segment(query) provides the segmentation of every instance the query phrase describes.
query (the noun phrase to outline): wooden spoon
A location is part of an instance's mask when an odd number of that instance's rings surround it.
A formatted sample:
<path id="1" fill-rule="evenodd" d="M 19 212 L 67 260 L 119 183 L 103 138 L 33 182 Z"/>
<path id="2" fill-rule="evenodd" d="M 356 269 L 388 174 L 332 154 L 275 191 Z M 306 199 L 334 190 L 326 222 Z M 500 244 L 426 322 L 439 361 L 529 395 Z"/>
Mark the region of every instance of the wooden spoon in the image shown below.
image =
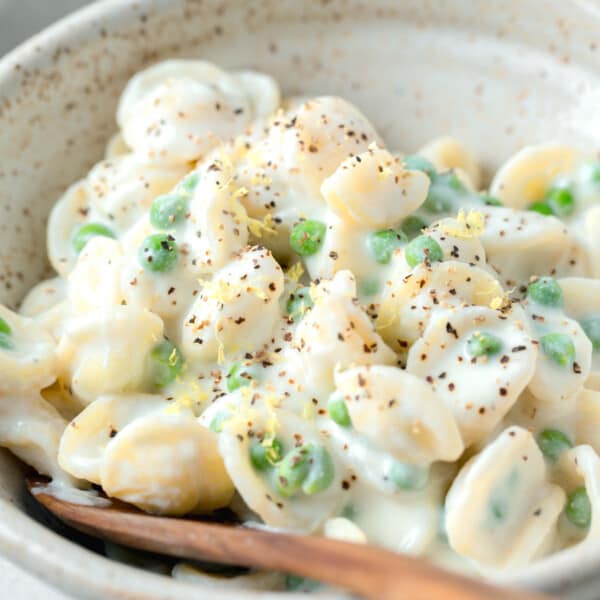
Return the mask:
<path id="1" fill-rule="evenodd" d="M 88 506 L 65 501 L 46 493 L 38 480 L 28 479 L 27 483 L 32 494 L 41 504 L 62 521 L 83 532 L 135 548 L 188 559 L 209 560 L 221 563 L 289 573 L 329 583 L 371 600 L 549 600 L 549 596 L 523 591 L 496 587 L 484 582 L 442 570 L 423 560 L 401 555 L 376 547 L 350 543 L 322 537 L 279 533 L 233 525 L 151 516 L 120 502 L 114 502 L 108 507 Z"/>

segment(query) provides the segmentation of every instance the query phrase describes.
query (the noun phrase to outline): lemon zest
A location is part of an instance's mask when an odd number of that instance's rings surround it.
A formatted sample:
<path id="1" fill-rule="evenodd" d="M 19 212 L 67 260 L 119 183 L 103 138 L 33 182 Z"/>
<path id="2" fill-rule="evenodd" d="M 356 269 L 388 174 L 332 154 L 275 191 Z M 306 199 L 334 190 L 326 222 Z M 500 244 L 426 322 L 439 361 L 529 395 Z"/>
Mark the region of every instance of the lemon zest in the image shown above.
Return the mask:
<path id="1" fill-rule="evenodd" d="M 303 274 L 304 270 L 302 263 L 299 261 L 287 270 L 285 274 L 287 278 L 295 283 L 297 283 Z"/>
<path id="2" fill-rule="evenodd" d="M 468 239 L 478 237 L 483 234 L 485 227 L 485 219 L 483 214 L 478 211 L 471 210 L 466 214 L 462 208 L 455 219 L 448 219 L 439 224 L 439 229 L 444 233 L 457 238 Z"/>

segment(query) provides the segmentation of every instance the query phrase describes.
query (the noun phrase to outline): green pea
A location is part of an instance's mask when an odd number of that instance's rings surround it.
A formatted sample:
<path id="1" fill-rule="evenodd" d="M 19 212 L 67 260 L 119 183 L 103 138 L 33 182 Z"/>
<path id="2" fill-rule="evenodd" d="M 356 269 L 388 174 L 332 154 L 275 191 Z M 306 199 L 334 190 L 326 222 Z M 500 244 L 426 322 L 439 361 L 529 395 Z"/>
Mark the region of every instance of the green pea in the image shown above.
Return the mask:
<path id="1" fill-rule="evenodd" d="M 333 462 L 329 453 L 323 446 L 309 444 L 294 449 L 286 454 L 277 467 L 275 478 L 276 489 L 281 496 L 290 497 L 296 495 L 301 489 L 307 496 L 323 491 L 331 485 L 335 472 Z"/>
<path id="2" fill-rule="evenodd" d="M 179 254 L 176 242 L 173 236 L 165 234 L 154 234 L 147 237 L 143 242 L 139 250 L 138 257 L 140 263 L 144 268 L 154 272 L 166 272 L 174 269 L 177 263 Z"/>
<path id="3" fill-rule="evenodd" d="M 275 483 L 277 491 L 282 497 L 291 497 L 297 494 L 300 490 L 310 471 L 310 458 L 312 446 L 303 446 L 294 449 L 287 453 L 278 465 L 275 475 Z"/>
<path id="4" fill-rule="evenodd" d="M 588 528 L 591 522 L 592 513 L 590 500 L 585 487 L 579 487 L 568 496 L 565 511 L 566 516 L 571 523 L 581 528 Z"/>
<path id="5" fill-rule="evenodd" d="M 558 365 L 562 367 L 568 367 L 574 362 L 576 355 L 574 344 L 570 336 L 559 333 L 552 333 L 544 336 L 540 340 L 542 348 L 545 354 L 550 358 Z"/>
<path id="6" fill-rule="evenodd" d="M 411 268 L 423 262 L 430 263 L 443 260 L 443 252 L 438 242 L 429 236 L 425 235 L 421 235 L 410 242 L 405 248 L 405 257 L 406 261 Z"/>
<path id="7" fill-rule="evenodd" d="M 299 223 L 292 230 L 290 236 L 290 244 L 293 251 L 302 256 L 309 256 L 314 254 L 320 249 L 326 233 L 326 224 L 315 220 L 307 220 Z"/>
<path id="8" fill-rule="evenodd" d="M 583 319 L 580 324 L 585 333 L 592 343 L 593 349 L 595 352 L 600 351 L 600 316 L 594 316 Z"/>
<path id="9" fill-rule="evenodd" d="M 167 340 L 163 340 L 154 347 L 150 354 L 153 364 L 153 380 L 155 385 L 159 387 L 163 387 L 174 381 L 181 372 L 183 368 L 184 360 L 180 352 L 172 343 Z"/>
<path id="10" fill-rule="evenodd" d="M 411 240 L 420 235 L 425 227 L 427 227 L 427 223 L 423 219 L 417 215 L 410 215 L 401 223 L 401 228 L 409 240 Z"/>
<path id="11" fill-rule="evenodd" d="M 469 337 L 467 341 L 467 351 L 472 357 L 491 356 L 498 354 L 501 350 L 503 345 L 500 338 L 490 333 L 482 332 L 476 332 Z"/>
<path id="12" fill-rule="evenodd" d="M 330 487 L 335 475 L 335 470 L 333 462 L 329 453 L 323 446 L 318 445 L 311 448 L 310 457 L 310 469 L 308 475 L 302 484 L 302 489 L 305 494 L 310 495 L 324 491 Z"/>
<path id="13" fill-rule="evenodd" d="M 321 586 L 320 582 L 310 579 L 290 574 L 286 576 L 285 584 L 286 590 L 290 591 L 303 592 L 310 592 L 314 591 Z"/>
<path id="14" fill-rule="evenodd" d="M 303 287 L 294 291 L 290 296 L 286 305 L 286 309 L 289 316 L 295 321 L 300 321 L 303 317 L 307 309 L 313 307 L 313 302 L 310 295 L 310 287 Z"/>
<path id="15" fill-rule="evenodd" d="M 437 172 L 435 166 L 427 159 L 421 156 L 417 155 L 408 155 L 402 160 L 407 170 L 416 170 L 420 171 L 425 172 L 432 181 L 435 179 Z"/>
<path id="16" fill-rule="evenodd" d="M 423 489 L 427 483 L 429 476 L 429 469 L 402 462 L 395 461 L 390 471 L 389 476 L 391 480 L 397 488 L 404 491 L 417 490 Z"/>
<path id="17" fill-rule="evenodd" d="M 339 425 L 345 427 L 349 427 L 351 424 L 351 420 L 345 400 L 339 395 L 335 394 L 328 402 L 328 411 L 331 419 Z"/>
<path id="18" fill-rule="evenodd" d="M 358 289 L 359 295 L 366 297 L 372 296 L 379 292 L 381 287 L 380 282 L 376 279 L 363 279 L 358 281 Z"/>
<path id="19" fill-rule="evenodd" d="M 113 231 L 105 225 L 100 223 L 88 223 L 80 226 L 75 229 L 72 236 L 71 241 L 72 246 L 76 253 L 80 253 L 90 240 L 94 237 L 102 236 L 103 237 L 114 238 L 116 237 Z"/>
<path id="20" fill-rule="evenodd" d="M 497 198 L 494 196 L 487 194 L 480 194 L 480 198 L 482 202 L 486 205 L 499 207 L 503 206 L 502 202 Z"/>
<path id="21" fill-rule="evenodd" d="M 273 466 L 281 460 L 283 452 L 282 443 L 276 438 L 265 440 L 261 440 L 255 439 L 251 441 L 249 452 L 251 464 L 258 471 L 265 471 Z"/>
<path id="22" fill-rule="evenodd" d="M 219 411 L 212 419 L 209 425 L 209 429 L 215 433 L 219 433 L 222 431 L 224 423 L 230 418 L 231 418 L 231 414 L 227 412 L 223 411 Z"/>
<path id="23" fill-rule="evenodd" d="M 348 504 L 343 507 L 343 508 L 341 512 L 342 517 L 352 521 L 353 520 L 357 517 L 358 512 L 356 508 L 353 504 Z"/>
<path id="24" fill-rule="evenodd" d="M 541 214 L 545 216 L 550 216 L 555 214 L 552 209 L 549 205 L 544 202 L 533 202 L 528 208 L 528 210 Z"/>
<path id="25" fill-rule="evenodd" d="M 508 512 L 508 507 L 509 505 L 506 498 L 502 497 L 491 499 L 490 506 L 490 512 L 492 517 L 497 521 L 502 521 L 507 516 Z"/>
<path id="26" fill-rule="evenodd" d="M 199 181 L 199 174 L 196 172 L 192 172 L 191 174 L 187 175 L 181 183 L 180 186 L 186 193 L 191 194 L 196 188 Z"/>
<path id="27" fill-rule="evenodd" d="M 529 285 L 527 291 L 527 295 L 530 300 L 542 305 L 552 307 L 562 307 L 564 302 L 562 289 L 556 280 L 550 277 L 540 277 L 530 284 Z"/>
<path id="28" fill-rule="evenodd" d="M 434 214 L 447 213 L 456 211 L 460 203 L 470 192 L 453 171 L 449 171 L 442 174 L 438 174 L 430 186 L 426 199 L 422 206 L 423 209 Z"/>
<path id="29" fill-rule="evenodd" d="M 226 377 L 227 382 L 226 384 L 229 392 L 233 392 L 239 388 L 251 385 L 252 381 L 258 376 L 256 365 L 246 365 L 238 362 L 232 365 Z"/>
<path id="30" fill-rule="evenodd" d="M 571 215 L 575 209 L 575 199 L 571 190 L 565 186 L 557 186 L 549 189 L 546 194 L 544 201 L 551 209 L 554 214 L 560 217 L 563 217 Z"/>
<path id="31" fill-rule="evenodd" d="M 572 447 L 573 445 L 568 436 L 561 431 L 554 429 L 544 429 L 539 435 L 537 441 L 542 452 L 547 458 L 553 462 L 556 462 L 563 451 Z"/>
<path id="32" fill-rule="evenodd" d="M 168 194 L 157 197 L 153 202 L 150 212 L 150 222 L 155 228 L 164 230 L 172 228 L 184 220 L 187 209 L 187 200 L 183 197 L 177 194 Z"/>
<path id="33" fill-rule="evenodd" d="M 7 350 L 14 350 L 14 343 L 12 337 L 12 329 L 4 319 L 0 318 L 0 348 Z"/>
<path id="34" fill-rule="evenodd" d="M 453 172 L 448 172 L 437 176 L 430 186 L 426 199 L 422 206 L 423 209 L 431 213 L 436 214 L 452 212 L 458 200 L 465 194 L 466 190 L 458 178 Z"/>
<path id="35" fill-rule="evenodd" d="M 389 264 L 395 250 L 407 242 L 407 237 L 401 230 L 397 231 L 389 229 L 379 231 L 371 234 L 368 238 L 367 242 L 370 252 L 377 263 L 382 264 Z"/>

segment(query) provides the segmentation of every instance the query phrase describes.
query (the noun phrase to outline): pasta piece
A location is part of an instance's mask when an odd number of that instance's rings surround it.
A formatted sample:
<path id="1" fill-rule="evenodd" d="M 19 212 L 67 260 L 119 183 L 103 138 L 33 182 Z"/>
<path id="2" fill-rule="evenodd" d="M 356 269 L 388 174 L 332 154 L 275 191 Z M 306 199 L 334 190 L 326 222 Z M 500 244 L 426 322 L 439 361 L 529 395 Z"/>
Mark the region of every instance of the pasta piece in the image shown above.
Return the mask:
<path id="1" fill-rule="evenodd" d="M 306 379 L 325 392 L 332 391 L 334 387 L 334 369 L 347 367 L 353 364 L 395 364 L 395 354 L 386 345 L 377 333 L 367 315 L 357 303 L 355 279 L 349 271 L 339 271 L 332 280 L 322 282 L 310 293 L 315 303 L 311 311 L 304 316 L 294 335 L 294 345 L 299 350 Z"/>
<path id="2" fill-rule="evenodd" d="M 105 159 L 111 159 L 115 157 L 123 156 L 131 153 L 131 149 L 127 145 L 120 132 L 117 132 L 110 138 L 106 146 L 105 153 Z"/>
<path id="3" fill-rule="evenodd" d="M 587 266 L 588 264 L 588 270 L 587 274 L 589 277 L 600 278 L 600 245 L 597 234 L 600 229 L 600 206 L 592 206 L 586 213 L 583 225 L 583 232 L 587 243 L 586 250 L 588 257 Z"/>
<path id="4" fill-rule="evenodd" d="M 575 423 L 573 439 L 577 445 L 584 444 L 591 446 L 596 453 L 600 452 L 600 392 L 595 390 L 583 389 L 577 394 L 575 405 L 576 409 L 574 412 Z"/>
<path id="5" fill-rule="evenodd" d="M 19 308 L 19 313 L 25 317 L 34 318 L 48 311 L 66 298 L 66 289 L 65 280 L 59 277 L 55 277 L 43 281 L 34 286 L 26 295 Z"/>
<path id="6" fill-rule="evenodd" d="M 200 171 L 200 180 L 190 201 L 187 223 L 188 235 L 185 239 L 189 244 L 195 262 L 190 267 L 196 273 L 201 274 L 212 273 L 223 267 L 248 244 L 248 218 L 235 190 L 227 183 L 231 176 L 226 166 L 218 161 L 213 161 L 205 171 Z"/>
<path id="7" fill-rule="evenodd" d="M 470 184 L 471 188 L 477 190 L 481 184 L 481 170 L 479 165 L 472 154 L 467 147 L 457 140 L 451 137 L 441 137 L 433 140 L 418 150 L 416 154 L 424 157 L 431 161 L 438 171 L 445 171 L 450 170 L 461 171 L 466 175 L 466 179 Z"/>
<path id="8" fill-rule="evenodd" d="M 24 391 L 21 393 L 15 392 L 0 396 L 0 445 L 8 448 L 16 455 L 43 475 L 47 475 L 57 482 L 62 483 L 73 484 L 72 480 L 60 467 L 57 461 L 58 447 L 60 438 L 67 424 L 54 407 L 44 400 L 38 393 L 30 391 Z"/>
<path id="9" fill-rule="evenodd" d="M 600 383 L 600 281 L 588 278 L 581 278 L 571 277 L 559 280 L 563 295 L 565 314 L 579 323 L 592 343 L 592 358 L 589 378 Z"/>
<path id="10" fill-rule="evenodd" d="M 139 155 L 130 154 L 114 157 L 99 163 L 90 171 L 86 181 L 88 200 L 96 215 L 113 229 L 123 233 L 149 210 L 153 200 L 159 195 L 169 192 L 173 187 L 189 170 L 189 165 L 173 166 L 142 161 Z"/>
<path id="11" fill-rule="evenodd" d="M 171 270 L 160 272 L 147 269 L 140 256 L 147 246 L 148 237 L 156 234 L 146 215 L 129 230 L 122 240 L 124 256 L 120 270 L 120 285 L 126 304 L 149 310 L 164 319 L 170 334 L 179 330 L 181 319 L 190 306 L 198 292 L 200 285 L 192 263 L 195 259 L 185 241 L 180 242 L 181 238 L 172 235 L 168 238 L 177 250 L 176 263 Z M 110 268 L 116 269 L 116 262 Z"/>
<path id="12" fill-rule="evenodd" d="M 330 207 L 342 220 L 350 222 L 356 226 L 379 228 L 393 227 L 402 219 L 416 210 L 425 200 L 430 182 L 428 176 L 421 171 L 406 170 L 400 160 L 394 157 L 386 150 L 372 144 L 366 151 L 343 161 L 331 176 L 324 181 L 321 187 L 321 194 Z"/>
<path id="13" fill-rule="evenodd" d="M 218 452 L 216 435 L 201 425 L 191 416 L 148 415 L 135 420 L 115 436 L 107 445 L 100 464 L 100 478 L 102 486 L 107 495 L 131 503 L 148 512 L 157 514 L 180 515 L 191 512 L 208 513 L 228 505 L 234 493 L 234 488 Z"/>
<path id="14" fill-rule="evenodd" d="M 55 355 L 56 348 L 55 343 L 49 333 L 32 319 L 21 316 L 0 305 L 0 374 L 0 394 L 5 393 L 14 394 L 24 392 L 36 392 L 53 383 L 57 376 L 58 368 Z"/>
<path id="15" fill-rule="evenodd" d="M 438 221 L 428 228 L 426 233 L 440 245 L 445 260 L 455 260 L 475 266 L 484 267 L 486 263 L 486 255 L 485 250 L 479 238 L 484 230 L 482 213 L 475 211 L 470 211 L 467 215 L 462 210 L 456 218 L 445 218 Z"/>
<path id="16" fill-rule="evenodd" d="M 507 416 L 505 422 L 509 424 L 515 424 L 532 432 L 538 438 L 541 433 L 547 430 L 557 430 L 572 440 L 576 439 L 575 433 L 579 416 L 578 397 L 585 392 L 563 399 L 558 399 L 554 396 L 538 398 L 532 394 L 530 390 L 526 388 Z"/>
<path id="17" fill-rule="evenodd" d="M 577 321 L 567 318 L 561 311 L 546 311 L 541 318 L 536 318 L 539 308 L 535 305 L 528 305 L 527 310 L 531 319 L 533 333 L 539 340 L 540 346 L 534 374 L 529 384 L 529 391 L 538 398 L 559 402 L 575 396 L 583 387 L 590 373 L 592 353 L 592 344 Z"/>
<path id="18" fill-rule="evenodd" d="M 439 506 L 443 497 L 434 485 L 429 485 L 425 490 L 418 492 L 400 492 L 395 495 L 377 493 L 373 494 L 371 488 L 357 486 L 356 492 L 352 495 L 351 504 L 356 513 L 353 520 L 360 529 L 367 533 L 369 543 L 385 547 L 392 551 L 413 556 L 427 556 L 438 533 L 440 516 Z"/>
<path id="19" fill-rule="evenodd" d="M 258 514 L 266 525 L 311 531 L 318 529 L 326 520 L 335 514 L 341 503 L 343 490 L 340 484 L 344 474 L 342 468 L 323 446 L 324 440 L 314 425 L 288 411 L 266 403 L 254 402 L 249 409 L 249 400 L 239 393 L 220 399 L 218 411 L 224 406 L 233 404 L 237 407 L 231 418 L 227 418 L 222 422 L 219 437 L 219 448 L 229 474 L 238 492 L 251 510 Z M 296 483 L 294 474 L 280 480 L 280 465 L 260 467 L 250 458 L 253 445 L 272 440 L 274 434 L 279 443 L 281 456 L 285 456 L 299 447 L 320 449 L 328 458 L 310 464 L 317 464 L 316 470 L 322 481 L 320 488 L 300 489 L 293 494 L 280 492 L 280 486 L 289 486 Z M 213 407 L 209 417 L 216 414 Z"/>
<path id="20" fill-rule="evenodd" d="M 392 274 L 391 282 L 384 291 L 377 321 L 377 330 L 388 344 L 396 351 L 406 353 L 408 349 L 423 333 L 434 310 L 464 305 L 488 306 L 494 302 L 503 302 L 504 294 L 502 288 L 495 278 L 483 269 L 453 260 L 446 261 L 430 265 L 420 264 L 407 274 L 397 277 Z M 397 269 L 405 273 L 407 268 L 403 257 Z"/>
<path id="21" fill-rule="evenodd" d="M 278 300 L 283 290 L 283 274 L 279 265 L 265 248 L 257 246 L 245 251 L 215 275 L 212 281 L 206 282 L 200 295 L 185 318 L 182 335 L 182 350 L 192 360 L 215 360 L 225 354 L 254 351 L 261 347 L 272 335 L 276 323 L 281 317 Z"/>
<path id="22" fill-rule="evenodd" d="M 376 282 L 379 289 L 382 284 L 378 281 L 376 264 L 374 260 L 364 255 L 369 252 L 369 237 L 374 232 L 357 227 L 342 220 L 334 213 L 328 210 L 323 222 L 328 226 L 323 241 L 319 251 L 312 255 L 304 257 L 304 262 L 311 279 L 331 279 L 338 271 L 349 270 L 357 279 L 359 291 L 362 282 Z"/>
<path id="23" fill-rule="evenodd" d="M 66 325 L 65 332 L 57 349 L 57 358 L 61 368 L 62 375 L 69 383 L 75 395 L 86 403 L 90 403 L 103 394 L 122 392 L 143 389 L 147 384 L 147 368 L 148 356 L 153 347 L 163 338 L 163 323 L 159 317 L 147 311 L 130 306 L 115 306 L 69 319 Z"/>
<path id="24" fill-rule="evenodd" d="M 497 172 L 490 186 L 490 194 L 498 198 L 508 207 L 524 210 L 528 208 L 532 203 L 541 201 L 554 179 L 559 175 L 573 171 L 581 157 L 574 148 L 557 143 L 549 143 L 531 146 L 526 146 L 507 161 Z"/>
<path id="25" fill-rule="evenodd" d="M 121 246 L 117 241 L 106 237 L 98 236 L 90 240 L 82 251 L 73 269 L 68 278 L 68 297 L 70 304 L 70 309 L 76 314 L 82 314 L 96 310 L 120 305 L 125 298 L 121 284 L 121 280 L 124 258 Z"/>
<path id="26" fill-rule="evenodd" d="M 432 317 L 421 339 L 412 346 L 408 354 L 407 371 L 425 379 L 440 398 L 453 413 L 466 446 L 484 439 L 494 430 L 508 412 L 533 376 L 535 368 L 536 348 L 523 321 L 522 311 L 514 307 L 512 314 L 507 315 L 489 308 L 473 307 L 444 311 Z"/>
<path id="27" fill-rule="evenodd" d="M 256 149 L 259 156 L 264 153 L 271 160 L 279 154 L 280 160 L 276 160 L 279 169 L 283 169 L 292 175 L 300 189 L 310 196 L 319 198 L 319 189 L 326 178 L 333 174 L 341 162 L 353 155 L 366 151 L 370 143 L 379 141 L 379 137 L 368 119 L 354 106 L 341 98 L 329 96 L 322 96 L 307 101 L 287 114 L 288 118 L 277 119 L 272 125 L 272 129 L 264 144 Z"/>
<path id="28" fill-rule="evenodd" d="M 85 404 L 73 395 L 64 386 L 59 380 L 52 385 L 42 390 L 41 395 L 45 401 L 46 401 L 56 409 L 63 419 L 69 422 L 85 408 Z"/>
<path id="29" fill-rule="evenodd" d="M 200 158 L 224 140 L 230 139 L 243 132 L 246 126 L 255 118 L 265 118 L 277 109 L 280 101 L 277 85 L 269 76 L 251 72 L 228 73 L 207 62 L 187 60 L 170 60 L 153 66 L 134 76 L 121 96 L 117 117 L 125 141 L 134 151 L 145 153 L 149 158 L 169 162 L 186 163 Z"/>
<path id="30" fill-rule="evenodd" d="M 63 469 L 76 477 L 100 484 L 100 466 L 103 455 L 110 440 L 131 423 L 140 418 L 163 411 L 168 405 L 164 397 L 148 394 L 133 393 L 101 396 L 82 410 L 68 425 L 61 437 L 58 452 L 58 460 Z"/>
<path id="31" fill-rule="evenodd" d="M 519 427 L 510 427 L 504 431 L 480 453 L 465 464 L 451 486 L 446 499 L 445 525 L 450 545 L 457 552 L 475 561 L 482 566 L 506 569 L 520 567 L 545 553 L 549 548 L 555 536 L 557 521 L 565 503 L 565 495 L 561 488 L 548 482 L 544 458 L 531 433 Z"/>
<path id="32" fill-rule="evenodd" d="M 413 375 L 395 367 L 374 365 L 350 369 L 336 374 L 336 392 L 333 397 L 341 397 L 345 402 L 353 427 L 373 444 L 385 450 L 399 460 L 413 464 L 426 465 L 438 460 L 453 461 L 460 456 L 464 448 L 459 431 L 451 411 L 426 383 Z"/>
<path id="33" fill-rule="evenodd" d="M 480 238 L 486 252 L 488 262 L 498 274 L 504 285 L 510 288 L 526 282 L 533 275 L 554 275 L 565 257 L 577 257 L 577 249 L 564 224 L 554 217 L 542 215 L 536 212 L 520 212 L 507 208 L 496 207 L 485 211 L 485 228 Z M 568 273 L 573 266 L 567 265 Z"/>
<path id="34" fill-rule="evenodd" d="M 47 247 L 48 257 L 52 266 L 60 276 L 66 277 L 73 267 L 76 261 L 77 255 L 72 246 L 72 235 L 77 228 L 86 222 L 89 211 L 89 197 L 86 182 L 81 181 L 72 185 L 54 205 L 49 216 L 47 230 Z"/>
<path id="35" fill-rule="evenodd" d="M 367 543 L 367 538 L 364 532 L 354 523 L 351 520 L 341 517 L 328 519 L 323 526 L 323 532 L 326 537 L 354 543 L 362 544 Z"/>
<path id="36" fill-rule="evenodd" d="M 600 459 L 594 449 L 588 445 L 580 445 L 574 448 L 567 450 L 561 455 L 556 476 L 568 495 L 568 502 L 566 512 L 567 519 L 572 518 L 583 517 L 587 523 L 581 522 L 576 522 L 576 527 L 571 527 L 567 534 L 562 534 L 569 538 L 566 543 L 571 543 L 583 540 L 595 541 L 600 537 L 600 513 L 598 509 L 600 505 Z M 589 503 L 589 514 L 574 515 L 569 513 L 572 494 L 577 490 L 585 490 L 584 494 Z"/>

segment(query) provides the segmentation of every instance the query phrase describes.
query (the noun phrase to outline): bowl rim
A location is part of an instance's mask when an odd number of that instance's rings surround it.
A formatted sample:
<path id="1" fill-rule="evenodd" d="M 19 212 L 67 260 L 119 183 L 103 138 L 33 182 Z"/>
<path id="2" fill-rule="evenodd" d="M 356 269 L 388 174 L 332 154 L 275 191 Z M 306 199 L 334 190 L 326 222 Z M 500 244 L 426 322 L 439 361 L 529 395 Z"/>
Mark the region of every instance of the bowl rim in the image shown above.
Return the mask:
<path id="1" fill-rule="evenodd" d="M 201 598 L 207 588 L 132 567 L 97 554 L 54 532 L 9 502 L 0 498 L 0 553 L 9 560 L 64 591 L 84 593 L 86 597 L 150 600 Z M 71 12 L 26 40 L 0 58 L 0 96 L 5 89 L 9 92 L 15 89 L 23 71 L 45 70 L 53 53 L 60 48 L 76 49 L 99 38 L 103 29 L 113 27 L 126 27 L 131 20 L 139 18 L 147 9 L 157 13 L 186 0 L 97 0 L 90 4 Z M 488 578 L 501 584 L 522 586 L 533 589 L 559 591 L 582 584 L 596 576 L 600 567 L 600 542 L 584 542 L 574 547 L 561 551 L 524 568 L 506 573 L 487 573 Z M 292 596 L 288 593 L 211 589 L 210 593 L 213 600 L 238 600 L 242 592 L 247 599 L 289 600 Z M 340 598 L 330 593 L 312 594 L 314 600 Z M 588 17 L 600 22 L 600 13 L 594 13 Z"/>

